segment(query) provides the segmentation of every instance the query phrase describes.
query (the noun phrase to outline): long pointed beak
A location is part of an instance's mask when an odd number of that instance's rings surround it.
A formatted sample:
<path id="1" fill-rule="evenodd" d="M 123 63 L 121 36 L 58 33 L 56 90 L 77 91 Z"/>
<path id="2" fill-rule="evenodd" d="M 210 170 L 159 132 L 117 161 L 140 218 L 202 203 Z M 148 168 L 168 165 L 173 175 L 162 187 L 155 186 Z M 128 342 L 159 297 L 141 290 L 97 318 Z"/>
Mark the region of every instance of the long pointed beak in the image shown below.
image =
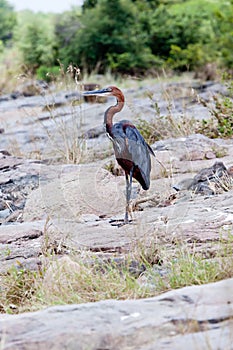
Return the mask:
<path id="1" fill-rule="evenodd" d="M 108 88 L 104 88 L 104 89 L 89 91 L 83 92 L 83 95 L 86 96 L 86 95 L 93 96 L 98 95 L 105 96 L 109 96 L 111 92 Z"/>

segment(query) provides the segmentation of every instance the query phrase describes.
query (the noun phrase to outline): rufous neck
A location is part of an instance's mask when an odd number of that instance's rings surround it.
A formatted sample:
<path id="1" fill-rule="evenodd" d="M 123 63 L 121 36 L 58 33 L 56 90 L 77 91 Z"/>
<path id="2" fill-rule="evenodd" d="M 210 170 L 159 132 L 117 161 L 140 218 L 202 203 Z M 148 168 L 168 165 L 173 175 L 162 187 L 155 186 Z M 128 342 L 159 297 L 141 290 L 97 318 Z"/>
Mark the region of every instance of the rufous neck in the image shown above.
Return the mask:
<path id="1" fill-rule="evenodd" d="M 122 102 L 117 101 L 117 104 L 113 106 L 110 106 L 106 111 L 104 117 L 104 124 L 106 125 L 106 129 L 108 133 L 111 129 L 113 124 L 113 118 L 115 114 L 121 111 L 124 105 L 124 101 L 120 101 Z"/>

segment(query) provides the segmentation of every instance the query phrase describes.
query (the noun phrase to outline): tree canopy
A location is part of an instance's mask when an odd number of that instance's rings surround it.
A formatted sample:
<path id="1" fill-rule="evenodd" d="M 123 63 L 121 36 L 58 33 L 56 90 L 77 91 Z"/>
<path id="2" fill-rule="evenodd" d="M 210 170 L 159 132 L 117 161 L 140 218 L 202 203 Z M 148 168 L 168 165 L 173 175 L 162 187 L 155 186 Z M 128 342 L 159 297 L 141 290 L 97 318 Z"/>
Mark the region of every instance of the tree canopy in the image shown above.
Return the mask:
<path id="1" fill-rule="evenodd" d="M 13 8 L 7 0 L 0 0 L 0 40 L 5 46 L 10 42 L 19 48 L 22 56 L 23 63 L 34 72 L 42 66 L 49 67 L 56 66 L 61 62 L 65 67 L 71 63 L 89 71 L 95 70 L 101 73 L 110 70 L 115 73 L 144 74 L 163 68 L 171 68 L 179 71 L 199 69 L 208 63 L 213 62 L 220 67 L 232 70 L 233 62 L 232 54 L 233 42 L 233 0 L 138 0 L 85 0 L 81 8 L 75 7 L 61 14 L 49 14 L 26 12 L 15 13 Z"/>

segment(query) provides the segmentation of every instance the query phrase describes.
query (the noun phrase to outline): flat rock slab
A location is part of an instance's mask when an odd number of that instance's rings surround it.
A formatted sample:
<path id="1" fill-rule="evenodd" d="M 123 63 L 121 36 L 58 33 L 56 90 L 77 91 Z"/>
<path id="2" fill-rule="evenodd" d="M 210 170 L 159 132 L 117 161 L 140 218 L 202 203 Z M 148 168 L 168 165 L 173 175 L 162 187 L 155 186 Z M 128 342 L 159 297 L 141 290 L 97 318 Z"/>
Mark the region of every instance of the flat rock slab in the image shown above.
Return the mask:
<path id="1" fill-rule="evenodd" d="M 219 142 L 218 140 L 211 139 L 201 134 L 195 134 L 184 137 L 176 138 L 172 138 L 158 141 L 153 145 L 155 149 L 160 151 L 164 150 L 171 151 L 172 155 L 182 160 L 196 160 L 213 159 L 219 157 L 219 154 L 227 154 L 227 148 L 223 141 Z"/>
<path id="2" fill-rule="evenodd" d="M 134 220 L 132 224 L 120 227 L 112 226 L 109 219 L 99 219 L 98 217 L 88 216 L 89 221 L 81 220 L 80 221 L 60 219 L 52 220 L 48 229 L 49 235 L 52 237 L 59 233 L 60 236 L 70 247 L 79 249 L 88 248 L 92 250 L 111 251 L 127 251 L 137 239 L 152 239 L 153 241 L 163 239 L 167 241 L 176 240 L 186 241 L 188 243 L 195 242 L 197 246 L 209 242 L 216 242 L 222 239 L 228 239 L 229 235 L 233 235 L 233 204 L 232 200 L 233 190 L 223 194 L 206 198 L 200 195 L 193 198 L 187 199 L 180 198 L 175 204 L 165 207 L 145 207 L 143 212 L 133 212 Z"/>
<path id="3" fill-rule="evenodd" d="M 0 273 L 6 273 L 9 268 L 14 265 L 15 267 L 22 268 L 28 268 L 31 270 L 37 270 L 40 264 L 40 260 L 39 258 L 43 244 L 43 238 L 44 228 L 45 222 L 41 221 L 37 222 L 18 223 L 10 225 L 0 225 Z"/>
<path id="4" fill-rule="evenodd" d="M 49 218 L 49 229 L 52 235 L 58 233 L 65 241 L 79 249 L 84 247 L 95 249 L 107 250 L 127 246 L 137 238 L 146 237 L 152 232 L 161 236 L 185 239 L 191 241 L 202 242 L 218 240 L 220 236 L 232 234 L 233 210 L 232 198 L 233 190 L 213 196 L 205 196 L 182 192 L 169 206 L 158 206 L 150 202 L 143 206 L 143 211 L 133 213 L 133 224 L 123 226 L 119 228 L 112 226 L 110 222 L 112 218 L 123 218 L 125 206 L 124 189 L 124 177 L 115 177 L 101 167 L 98 167 L 94 164 L 66 167 L 57 174 L 57 178 L 33 191 L 29 196 L 24 211 L 24 221 L 39 220 Z M 173 177 L 153 180 L 150 191 L 151 195 L 157 191 L 168 195 L 175 192 L 172 188 Z"/>
<path id="5" fill-rule="evenodd" d="M 111 219 L 123 219 L 125 207 L 125 181 L 124 176 L 115 177 L 105 170 L 106 160 L 93 163 L 76 165 L 49 165 L 5 156 L 4 161 L 15 164 L 0 174 L 3 195 L 9 196 L 10 190 L 7 186 L 13 186 L 12 201 L 14 205 L 15 191 L 21 189 L 24 195 L 23 200 L 26 204 L 23 210 L 22 225 L 14 223 L 0 226 L 1 272 L 7 271 L 11 264 L 20 263 L 27 266 L 30 259 L 37 260 L 42 251 L 45 230 L 44 223 L 48 221 L 46 228 L 50 242 L 62 243 L 72 249 L 88 248 L 94 251 L 121 252 L 128 251 L 135 240 L 152 236 L 151 239 L 163 238 L 174 239 L 180 239 L 201 244 L 207 242 L 213 242 L 232 233 L 233 211 L 232 190 L 215 196 L 209 196 L 193 195 L 189 192 L 179 194 L 176 199 L 166 206 L 159 206 L 151 202 L 142 205 L 143 211 L 133 213 L 133 224 L 123 226 L 119 228 L 110 224 Z M 187 173 L 183 174 L 179 173 L 167 178 L 158 178 L 160 174 L 153 172 L 149 195 L 158 193 L 166 198 L 175 193 L 171 186 L 183 177 L 191 176 Z M 203 161 L 177 161 L 177 166 L 186 162 L 186 170 L 189 166 L 193 169 L 206 167 L 206 163 L 213 162 L 209 160 Z M 153 166 L 156 172 L 162 170 L 153 158 Z M 158 157 L 162 162 L 164 151 L 160 151 Z M 39 188 L 33 190 L 31 183 Z M 228 166 L 231 160 L 226 157 Z M 39 223 L 39 229 L 33 227 Z M 6 206 L 2 212 L 9 210 Z M 36 179 L 36 183 L 32 183 L 32 179 Z M 139 186 L 134 182 L 134 188 Z M 25 194 L 28 196 L 26 201 Z"/>
<path id="6" fill-rule="evenodd" d="M 220 349 L 233 350 L 232 339 L 233 315 L 233 278 L 219 282 L 200 286 L 192 286 L 168 292 L 153 298 L 137 300 L 117 301 L 112 300 L 76 305 L 69 305 L 52 307 L 38 312 L 15 315 L 1 315 L 0 321 L 1 349 L 6 350 L 31 350 L 58 349 L 90 350 L 105 349 L 114 350 L 118 349 L 125 350 L 133 349 L 144 350 L 164 349 L 169 350 L 186 350 L 188 345 L 189 350 L 210 349 L 215 350 Z"/>
<path id="7" fill-rule="evenodd" d="M 125 205 L 125 200 L 123 192 L 124 181 L 124 177 L 116 177 L 112 175 L 106 170 L 102 168 L 103 163 L 99 165 L 93 164 L 81 164 L 83 165 L 63 166 L 57 167 L 57 171 L 56 178 L 52 181 L 44 185 L 42 184 L 39 189 L 31 193 L 27 201 L 24 214 L 24 221 L 30 221 L 39 218 L 48 216 L 52 219 L 56 219 L 63 218 L 78 221 L 81 219 L 82 214 L 109 215 L 115 214 L 124 209 Z"/>

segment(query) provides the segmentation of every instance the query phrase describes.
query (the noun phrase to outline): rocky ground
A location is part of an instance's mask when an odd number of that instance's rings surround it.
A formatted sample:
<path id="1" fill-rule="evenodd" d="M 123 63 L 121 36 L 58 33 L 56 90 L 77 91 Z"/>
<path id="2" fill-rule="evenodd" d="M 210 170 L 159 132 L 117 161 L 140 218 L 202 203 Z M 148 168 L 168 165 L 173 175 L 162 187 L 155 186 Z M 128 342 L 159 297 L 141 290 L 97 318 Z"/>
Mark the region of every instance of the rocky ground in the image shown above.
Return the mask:
<path id="1" fill-rule="evenodd" d="M 195 246 L 206 258 L 211 258 L 218 247 L 213 244 L 233 233 L 232 169 L 233 163 L 233 140 L 211 139 L 199 134 L 184 136 L 157 141 L 152 146 L 156 156 L 152 161 L 151 187 L 148 192 L 138 191 L 138 184 L 134 183 L 135 199 L 140 199 L 139 210 L 134 211 L 132 224 L 120 227 L 113 225 L 113 220 L 123 218 L 125 202 L 124 197 L 124 176 L 116 176 L 109 172 L 111 161 L 115 165 L 111 144 L 104 134 L 103 115 L 106 105 L 113 103 L 112 99 L 103 103 L 81 103 L 82 99 L 77 91 L 48 92 L 44 89 L 42 95 L 26 96 L 21 90 L 17 93 L 0 97 L 0 121 L 1 125 L 0 146 L 0 272 L 3 276 L 12 265 L 21 268 L 36 270 L 43 265 L 43 249 L 52 249 L 58 258 L 75 250 L 88 249 L 102 257 L 106 256 L 123 257 L 137 239 L 158 239 L 171 249 L 171 241 L 182 241 Z M 232 327 L 231 288 L 232 280 L 201 287 L 189 287 L 183 290 L 170 292 L 148 300 L 120 302 L 113 301 L 77 306 L 65 306 L 25 315 L 13 316 L 1 315 L 0 321 L 1 346 L 5 349 L 41 349 L 46 347 L 80 349 L 186 349 L 187 342 L 193 341 L 193 349 L 204 349 L 202 340 L 207 338 L 209 349 L 232 349 L 232 340 L 228 330 Z M 148 91 L 158 100 L 161 113 L 166 114 L 167 103 L 164 93 L 164 86 L 174 97 L 172 107 L 174 117 L 183 114 L 201 119 L 209 117 L 209 111 L 193 99 L 196 93 L 208 101 L 214 93 L 226 93 L 222 86 L 216 83 L 203 84 L 185 81 L 181 83 L 154 83 L 147 87 L 124 89 L 127 104 L 119 119 L 129 118 L 135 122 L 140 115 L 149 121 L 154 111 Z M 78 348 L 76 336 L 72 337 L 78 324 L 80 331 L 75 334 L 85 340 Z M 122 321 L 118 332 L 113 334 L 118 319 Z M 67 164 L 67 160 L 76 160 L 80 164 Z M 44 321 L 52 318 L 54 326 Z M 108 324 L 106 329 L 101 331 L 101 324 Z M 63 331 L 68 319 L 70 327 Z M 59 339 L 59 346 L 54 339 Z"/>
<path id="2" fill-rule="evenodd" d="M 193 350 L 204 349 L 232 349 L 232 331 L 233 323 L 232 294 L 233 280 L 230 279 L 213 284 L 189 287 L 166 293 L 158 297 L 139 300 L 117 301 L 112 300 L 86 304 L 58 306 L 34 313 L 27 313 L 14 316 L 4 315 L 0 318 L 1 344 L 3 349 L 9 349 L 29 350 L 50 348 L 55 349 L 70 349 L 74 350 L 97 349 L 122 350 L 135 349 L 151 350 L 158 349 L 170 350 L 187 349 Z"/>

